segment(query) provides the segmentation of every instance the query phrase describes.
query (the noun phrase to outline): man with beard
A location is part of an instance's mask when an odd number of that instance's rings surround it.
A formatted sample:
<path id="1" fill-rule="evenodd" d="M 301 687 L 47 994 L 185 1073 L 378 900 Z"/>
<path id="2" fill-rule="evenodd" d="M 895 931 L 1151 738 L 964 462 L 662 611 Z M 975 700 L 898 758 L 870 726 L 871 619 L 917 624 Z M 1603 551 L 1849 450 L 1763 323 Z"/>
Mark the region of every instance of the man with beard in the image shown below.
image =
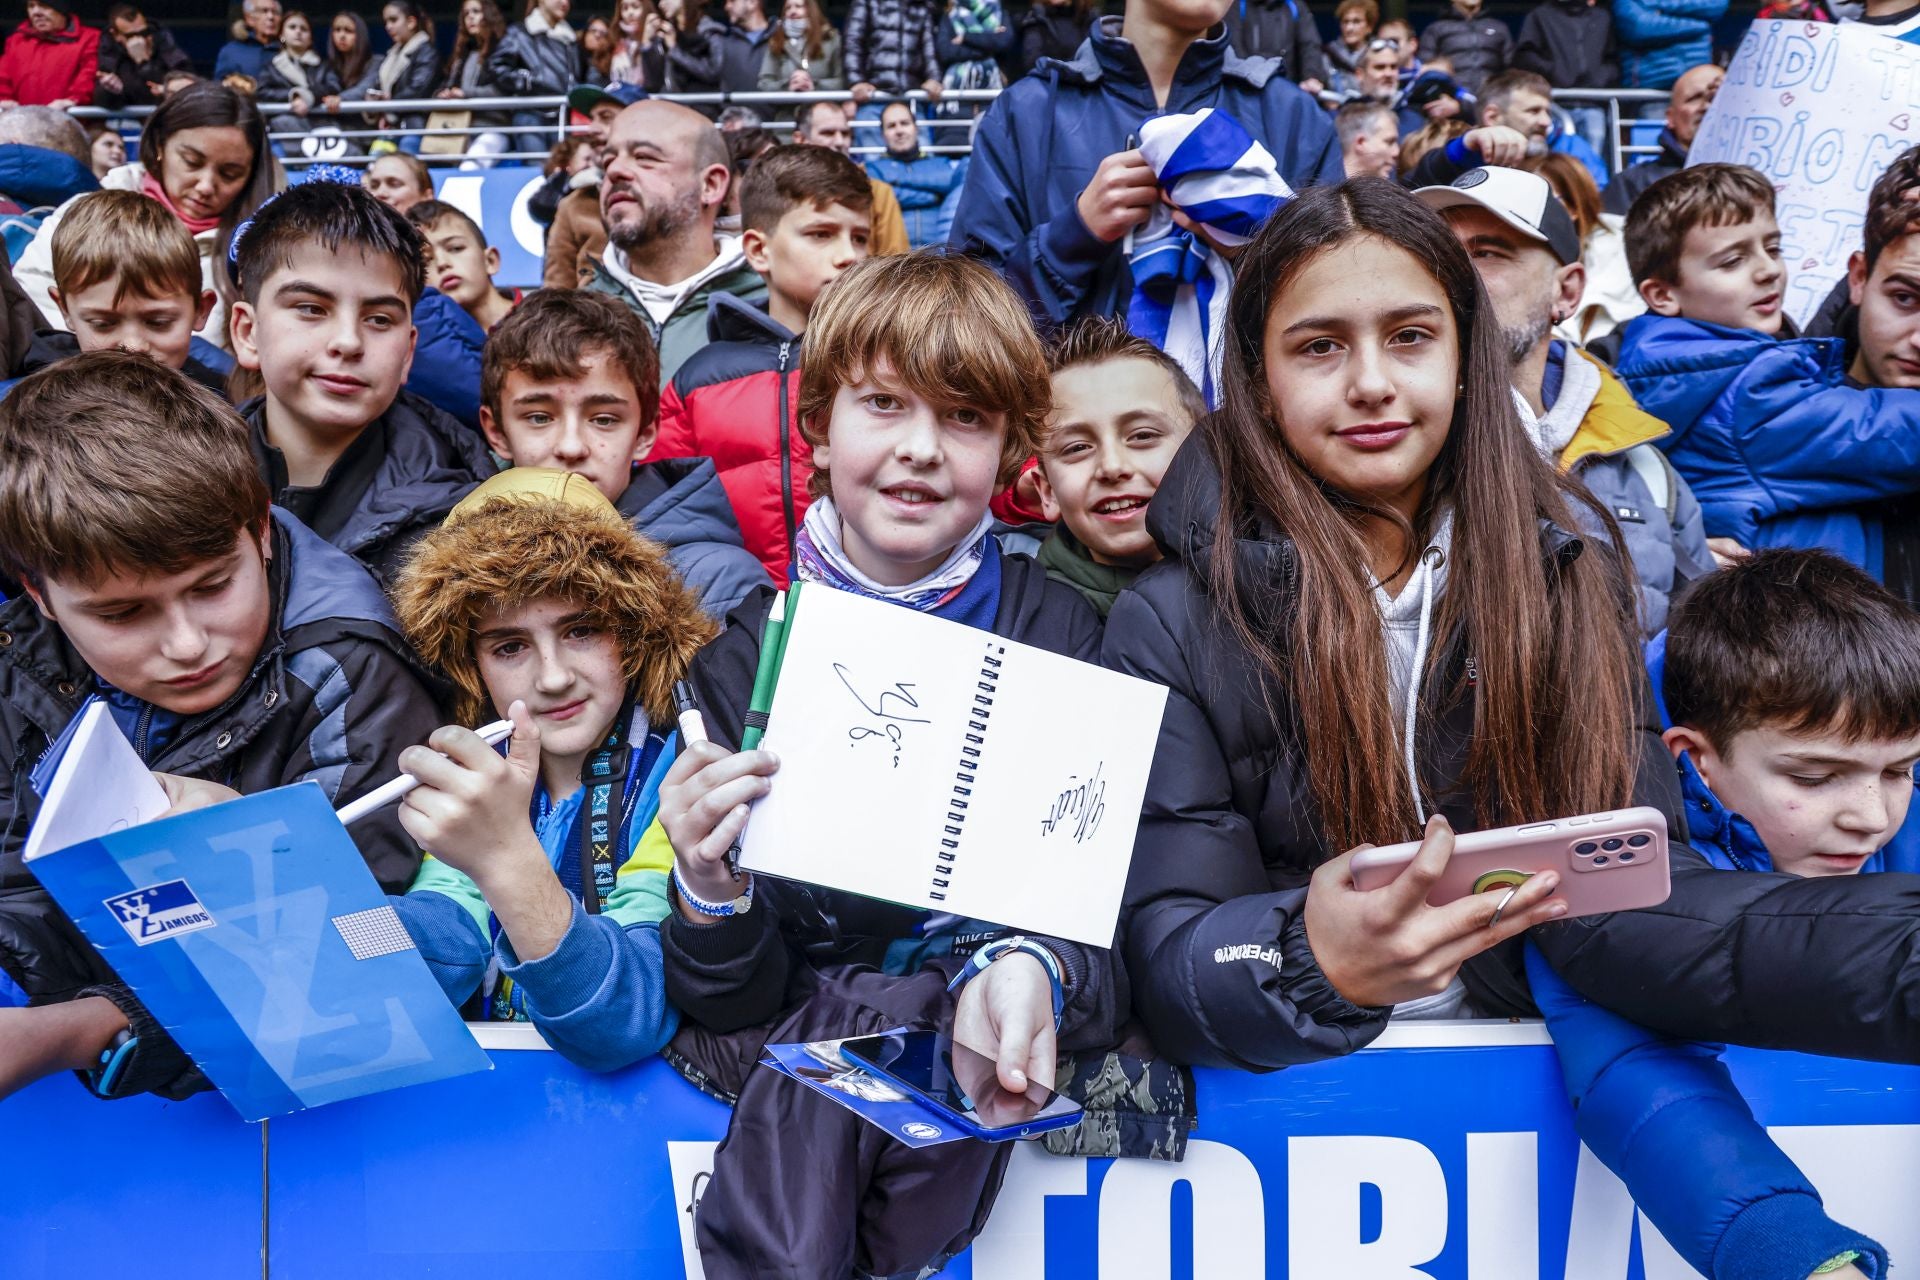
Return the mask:
<path id="1" fill-rule="evenodd" d="M 730 180 L 728 153 L 722 135 L 710 120 L 687 107 L 648 99 L 627 107 L 616 117 L 608 135 L 599 200 L 609 239 L 587 288 L 614 295 L 643 317 L 659 349 L 661 381 L 668 382 L 684 360 L 708 342 L 708 298 L 723 293 L 758 302 L 766 296 L 762 279 L 746 264 L 738 237 L 715 237 L 715 222 L 724 203 Z"/>
<path id="2" fill-rule="evenodd" d="M 1474 262 L 1507 340 L 1517 411 L 1537 446 L 1584 482 L 1617 522 L 1639 582 L 1641 626 L 1649 637 L 1664 628 L 1669 597 L 1685 583 L 1715 568 L 1697 501 L 1654 443 L 1671 434 L 1666 424 L 1644 412 L 1603 363 L 1551 336 L 1552 326 L 1574 313 L 1585 285 L 1579 236 L 1571 217 L 1539 175 L 1511 168 L 1478 168 L 1464 174 L 1450 186 L 1424 187 L 1415 194 L 1445 217 Z"/>

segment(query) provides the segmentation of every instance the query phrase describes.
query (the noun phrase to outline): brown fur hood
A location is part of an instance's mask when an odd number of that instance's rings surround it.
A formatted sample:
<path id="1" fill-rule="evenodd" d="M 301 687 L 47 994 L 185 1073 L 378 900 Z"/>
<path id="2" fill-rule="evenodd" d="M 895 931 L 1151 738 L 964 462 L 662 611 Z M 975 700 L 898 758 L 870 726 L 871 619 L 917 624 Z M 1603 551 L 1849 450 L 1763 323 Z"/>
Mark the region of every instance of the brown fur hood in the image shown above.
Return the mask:
<path id="1" fill-rule="evenodd" d="M 415 545 L 392 590 L 395 611 L 409 640 L 427 663 L 446 674 L 457 687 L 456 715 L 468 724 L 481 723 L 489 704 L 475 655 L 475 633 L 486 609 L 555 597 L 578 603 L 614 631 L 637 703 L 656 726 L 674 722 L 672 685 L 684 675 L 694 655 L 718 630 L 671 566 L 664 547 L 638 534 L 610 508 L 602 512 L 546 498 L 495 498 L 428 534 Z"/>

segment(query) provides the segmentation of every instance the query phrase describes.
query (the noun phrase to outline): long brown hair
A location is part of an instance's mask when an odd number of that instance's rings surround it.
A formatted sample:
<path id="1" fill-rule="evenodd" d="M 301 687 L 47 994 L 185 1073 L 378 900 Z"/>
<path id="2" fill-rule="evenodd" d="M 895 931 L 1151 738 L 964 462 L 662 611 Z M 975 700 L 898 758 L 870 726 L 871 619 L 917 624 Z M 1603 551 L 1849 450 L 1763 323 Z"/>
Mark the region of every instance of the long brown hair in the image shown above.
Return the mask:
<path id="1" fill-rule="evenodd" d="M 1418 523 L 1423 537 L 1442 505 L 1453 510 L 1449 578 L 1436 612 L 1434 650 L 1422 683 L 1436 681 L 1445 657 L 1473 656 L 1473 731 L 1463 779 L 1483 825 L 1547 818 L 1618 806 L 1630 795 L 1634 761 L 1630 733 L 1637 650 L 1624 554 L 1609 513 L 1541 456 L 1517 418 L 1498 324 L 1467 255 L 1441 218 L 1393 183 L 1366 178 L 1306 190 L 1272 218 L 1239 258 L 1224 351 L 1223 404 L 1202 427 L 1220 472 L 1221 496 L 1208 587 L 1232 632 L 1270 676 L 1268 689 L 1291 699 L 1322 831 L 1330 852 L 1419 834 L 1390 697 L 1385 647 L 1359 527 L 1364 517 L 1391 520 L 1419 546 L 1403 518 L 1330 491 L 1285 444 L 1267 385 L 1263 343 L 1272 302 L 1317 255 L 1358 237 L 1374 237 L 1407 251 L 1432 274 L 1449 300 L 1459 335 L 1462 380 L 1448 437 L 1432 465 Z M 1264 523 L 1291 540 L 1295 570 L 1288 615 L 1277 617 L 1235 559 L 1235 542 Z M 1575 505 L 1607 534 L 1574 554 L 1545 548 L 1540 521 L 1572 530 Z"/>
<path id="2" fill-rule="evenodd" d="M 507 26 L 503 13 L 494 0 L 480 0 L 482 31 L 479 39 L 473 38 L 468 31 L 464 16 L 467 0 L 462 0 L 456 15 L 456 36 L 446 68 L 446 87 L 457 87 L 465 56 L 470 53 L 484 60 L 490 55 L 503 37 Z"/>
<path id="3" fill-rule="evenodd" d="M 810 62 L 821 57 L 826 36 L 832 29 L 826 16 L 817 0 L 807 0 L 807 27 L 806 42 L 801 56 Z M 787 36 L 783 21 L 777 20 L 772 23 L 773 32 L 768 41 L 768 54 L 775 63 L 786 56 Z"/>

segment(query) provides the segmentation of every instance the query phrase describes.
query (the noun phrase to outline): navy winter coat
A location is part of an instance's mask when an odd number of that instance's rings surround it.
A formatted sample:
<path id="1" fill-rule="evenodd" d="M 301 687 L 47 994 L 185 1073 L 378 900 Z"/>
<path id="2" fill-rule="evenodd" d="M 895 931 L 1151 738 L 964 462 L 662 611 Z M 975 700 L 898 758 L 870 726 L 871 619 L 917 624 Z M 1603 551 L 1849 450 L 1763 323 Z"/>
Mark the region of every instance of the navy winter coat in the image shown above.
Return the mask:
<path id="1" fill-rule="evenodd" d="M 1324 54 L 1322 41 L 1315 19 L 1304 0 L 1236 0 L 1224 16 L 1230 45 L 1244 57 L 1274 57 L 1282 62 L 1282 74 L 1296 83 L 1309 79 L 1318 80 L 1324 87 L 1330 83 L 1331 69 Z"/>
<path id="2" fill-rule="evenodd" d="M 1844 343 L 1837 339 L 1776 339 L 1754 332 L 1672 317 L 1645 315 L 1624 325 L 1617 372 L 1644 410 L 1667 422 L 1674 433 L 1661 445 L 1700 503 L 1708 535 L 1730 537 L 1749 547 L 1823 547 L 1884 581 L 1885 518 L 1866 504 L 1920 493 L 1920 390 L 1862 388 L 1848 383 Z"/>
<path id="3" fill-rule="evenodd" d="M 1084 315 L 1107 316 L 1122 312 L 1133 288 L 1121 241 L 1105 242 L 1094 236 L 1077 213 L 1076 201 L 1105 156 L 1123 151 L 1147 119 L 1212 107 L 1232 116 L 1274 155 L 1279 172 L 1293 188 L 1344 179 L 1340 146 L 1327 116 L 1310 97 L 1280 75 L 1277 60 L 1242 58 L 1231 49 L 1222 27 L 1190 46 L 1178 68 L 1164 109 L 1158 105 L 1137 52 L 1120 34 L 1119 18 L 1099 19 L 1071 63 L 1044 60 L 1033 74 L 1007 88 L 978 123 L 973 155 L 948 244 L 993 266 L 1025 300 L 1043 331 Z"/>

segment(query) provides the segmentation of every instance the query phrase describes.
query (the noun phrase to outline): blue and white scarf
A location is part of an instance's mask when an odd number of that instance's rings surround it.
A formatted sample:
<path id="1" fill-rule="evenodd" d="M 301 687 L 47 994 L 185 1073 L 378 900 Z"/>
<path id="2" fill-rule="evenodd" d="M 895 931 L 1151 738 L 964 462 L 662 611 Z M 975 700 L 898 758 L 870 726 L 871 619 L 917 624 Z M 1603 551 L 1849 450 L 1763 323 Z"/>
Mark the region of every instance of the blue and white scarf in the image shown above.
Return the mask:
<path id="1" fill-rule="evenodd" d="M 823 497 L 810 504 L 795 542 L 795 571 L 800 581 L 823 583 L 867 597 L 905 605 L 923 611 L 937 608 L 960 595 L 981 565 L 993 517 L 989 509 L 940 566 L 924 578 L 900 587 L 879 584 L 854 566 L 840 542 L 841 519 L 831 498 Z"/>
<path id="2" fill-rule="evenodd" d="M 1196 113 L 1164 116 L 1145 122 L 1140 129 L 1140 149 L 1175 206 L 1225 246 L 1242 246 L 1293 192 L 1278 172 L 1274 157 L 1232 117 L 1208 107 Z M 1219 362 L 1233 277 L 1232 266 L 1200 239 L 1170 221 L 1155 222 L 1136 240 L 1129 260 L 1134 287 L 1127 314 L 1129 329 L 1173 356 L 1201 388 L 1209 405 L 1216 403 Z"/>

